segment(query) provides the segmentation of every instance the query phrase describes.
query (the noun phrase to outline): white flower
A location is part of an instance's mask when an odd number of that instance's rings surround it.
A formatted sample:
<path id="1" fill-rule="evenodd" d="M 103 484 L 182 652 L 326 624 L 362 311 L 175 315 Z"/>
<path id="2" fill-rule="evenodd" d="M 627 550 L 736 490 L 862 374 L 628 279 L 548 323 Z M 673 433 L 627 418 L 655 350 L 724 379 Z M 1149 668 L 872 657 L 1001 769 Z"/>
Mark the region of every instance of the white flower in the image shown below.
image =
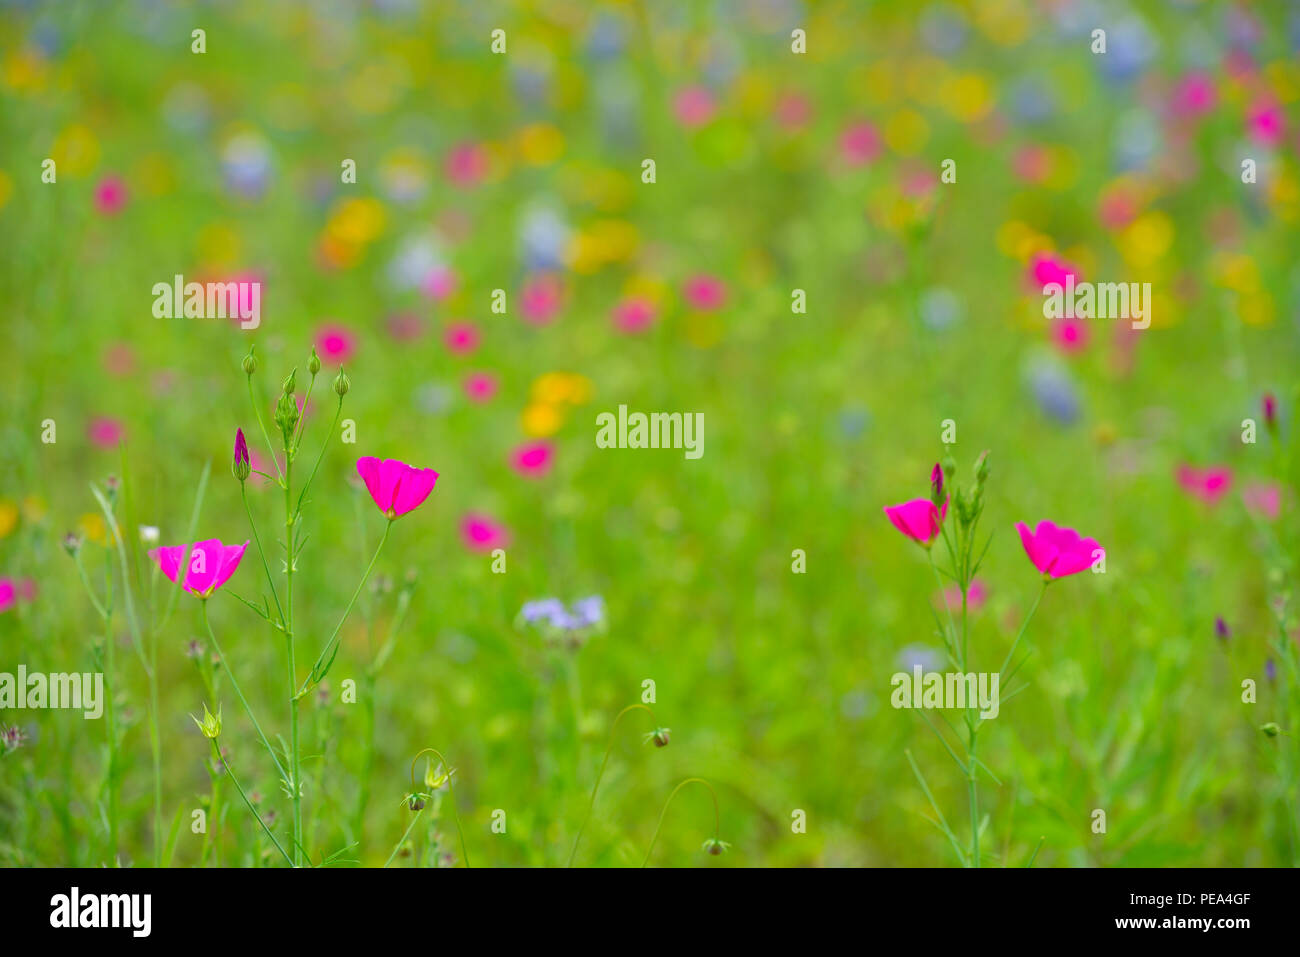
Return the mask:
<path id="1" fill-rule="evenodd" d="M 139 530 L 141 541 L 146 544 L 153 544 L 158 542 L 160 537 L 159 527 L 154 526 L 140 525 Z"/>

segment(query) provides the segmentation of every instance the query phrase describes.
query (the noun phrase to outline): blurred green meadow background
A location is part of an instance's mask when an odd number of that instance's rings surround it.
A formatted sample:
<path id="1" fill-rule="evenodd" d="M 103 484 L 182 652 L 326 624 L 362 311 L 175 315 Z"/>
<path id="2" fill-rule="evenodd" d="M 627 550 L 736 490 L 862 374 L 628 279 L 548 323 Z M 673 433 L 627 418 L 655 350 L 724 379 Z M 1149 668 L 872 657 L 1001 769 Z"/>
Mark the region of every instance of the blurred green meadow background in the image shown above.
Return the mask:
<path id="1" fill-rule="evenodd" d="M 394 458 L 441 473 L 425 505 L 399 519 L 341 634 L 341 650 L 323 686 L 302 702 L 304 849 L 313 863 L 410 866 L 465 863 L 445 793 L 410 830 L 411 759 L 433 746 L 454 766 L 454 799 L 473 866 L 564 865 L 581 826 L 616 714 L 652 689 L 654 718 L 635 710 L 621 720 L 575 865 L 639 866 L 676 783 L 701 776 L 716 789 L 726 854 L 707 855 L 714 808 L 704 787 L 683 788 L 666 813 L 650 863 L 662 866 L 949 866 L 957 862 L 904 753 L 910 751 L 943 813 L 966 842 L 966 784 L 921 716 L 889 705 L 893 673 L 942 663 L 937 588 L 923 551 L 892 528 L 881 508 L 928 494 L 931 466 L 950 452 L 963 485 L 979 452 L 991 453 L 983 527 L 993 533 L 970 626 L 974 670 L 1000 663 L 1039 587 L 1013 525 L 1048 518 L 1103 543 L 1107 570 L 1054 583 L 1028 629 L 1019 691 L 980 735 L 986 866 L 1292 865 L 1300 863 L 1294 587 L 1300 194 L 1300 13 L 1293 5 L 1204 2 L 420 2 L 6 3 L 0 4 L 0 402 L 0 672 L 95 672 L 115 649 L 116 761 L 105 723 L 71 711 L 0 708 L 0 861 L 8 865 L 281 864 L 190 717 L 221 704 L 226 759 L 275 832 L 284 837 L 291 804 L 211 650 L 194 597 L 171 598 L 146 549 L 211 537 L 239 544 L 251 535 L 229 456 L 242 427 L 258 468 L 274 472 L 240 362 L 256 346 L 255 397 L 267 422 L 282 379 L 296 366 L 301 396 L 313 347 L 324 365 L 306 413 L 304 460 L 326 450 L 305 511 L 294 603 L 299 682 L 340 618 L 386 523 L 355 478 L 357 457 Z M 260 604 L 267 585 L 252 545 L 233 579 L 208 602 L 214 633 L 268 736 L 289 735 L 284 640 L 232 594 Z M 1044 318 L 1041 277 L 1053 268 L 1093 281 L 1152 283 L 1152 324 Z M 261 282 L 261 324 L 155 316 L 153 287 L 175 277 Z M 597 448 L 596 415 L 618 409 L 703 414 L 703 452 Z M 148 680 L 121 606 L 127 584 L 157 643 L 161 834 L 156 829 Z M 603 625 L 571 632 L 524 620 L 527 601 L 603 599 Z M 254 474 L 247 495 L 273 566 L 284 521 L 279 490 Z M 62 541 L 71 532 L 95 596 L 118 607 L 105 628 Z M 330 425 L 340 364 L 356 443 Z M 94 494 L 113 481 L 125 563 Z M 657 723 L 672 730 L 667 748 L 642 741 Z M 392 650 L 367 685 L 367 671 L 390 633 Z"/>

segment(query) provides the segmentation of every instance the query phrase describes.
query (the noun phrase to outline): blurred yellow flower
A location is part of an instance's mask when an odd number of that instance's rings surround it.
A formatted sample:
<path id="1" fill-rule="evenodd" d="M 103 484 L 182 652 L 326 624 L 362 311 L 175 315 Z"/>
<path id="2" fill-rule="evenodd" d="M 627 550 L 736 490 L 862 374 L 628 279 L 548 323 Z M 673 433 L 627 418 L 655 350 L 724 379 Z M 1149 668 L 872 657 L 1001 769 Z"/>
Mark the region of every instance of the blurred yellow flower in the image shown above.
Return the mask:
<path id="1" fill-rule="evenodd" d="M 564 151 L 564 136 L 555 126 L 545 123 L 535 123 L 524 127 L 518 132 L 517 141 L 519 152 L 525 163 L 536 166 L 549 165 L 558 160 Z"/>
<path id="2" fill-rule="evenodd" d="M 1117 242 L 1121 254 L 1130 265 L 1140 268 L 1151 265 L 1164 256 L 1172 244 L 1174 233 L 1174 227 L 1169 217 L 1164 212 L 1153 210 L 1140 216 L 1120 233 Z"/>
<path id="3" fill-rule="evenodd" d="M 912 155 L 918 152 L 925 144 L 929 136 L 929 125 L 921 114 L 912 109 L 903 109 L 891 115 L 885 124 L 883 135 L 886 143 L 895 152 L 904 155 Z"/>
<path id="4" fill-rule="evenodd" d="M 230 225 L 223 223 L 209 223 L 200 230 L 197 241 L 198 253 L 201 262 L 212 267 L 222 267 L 231 265 L 238 260 L 241 254 L 241 241 L 239 235 Z"/>
<path id="5" fill-rule="evenodd" d="M 48 63 L 36 50 L 31 48 L 13 49 L 6 58 L 3 73 L 5 86 L 19 92 L 37 92 L 45 88 L 48 76 Z"/>
<path id="6" fill-rule="evenodd" d="M 97 513 L 84 513 L 78 521 L 78 527 L 85 539 L 101 544 L 106 544 L 106 526 L 103 518 Z"/>
<path id="7" fill-rule="evenodd" d="M 382 203 L 372 198 L 355 198 L 344 200 L 337 205 L 326 227 L 330 237 L 343 243 L 363 244 L 373 241 L 381 235 L 386 223 L 386 216 Z"/>
<path id="8" fill-rule="evenodd" d="M 8 537 L 17 525 L 20 515 L 18 507 L 7 500 L 0 502 L 0 538 Z"/>
<path id="9" fill-rule="evenodd" d="M 532 437 L 547 437 L 557 432 L 563 424 L 564 418 L 563 414 L 557 406 L 546 403 L 536 402 L 526 407 L 521 418 L 521 423 L 524 433 Z"/>
<path id="10" fill-rule="evenodd" d="M 51 157 L 55 160 L 58 176 L 66 175 L 76 178 L 88 175 L 96 166 L 100 157 L 100 147 L 97 139 L 89 128 L 80 124 L 73 124 L 60 133 L 52 146 Z"/>
<path id="11" fill-rule="evenodd" d="M 968 72 L 952 77 L 942 85 L 942 94 L 938 100 L 955 118 L 968 123 L 978 121 L 986 116 L 993 107 L 994 97 L 991 82 L 982 75 Z"/>
<path id="12" fill-rule="evenodd" d="M 1244 254 L 1220 252 L 1213 257 L 1210 263 L 1210 273 L 1216 284 L 1243 294 L 1253 294 L 1260 289 L 1260 278 L 1257 265 L 1252 258 Z"/>
<path id="13" fill-rule="evenodd" d="M 1253 326 L 1266 326 L 1272 324 L 1275 318 L 1275 312 L 1273 300 L 1267 293 L 1262 292 L 1257 294 L 1240 296 L 1238 300 L 1238 312 L 1243 322 Z"/>

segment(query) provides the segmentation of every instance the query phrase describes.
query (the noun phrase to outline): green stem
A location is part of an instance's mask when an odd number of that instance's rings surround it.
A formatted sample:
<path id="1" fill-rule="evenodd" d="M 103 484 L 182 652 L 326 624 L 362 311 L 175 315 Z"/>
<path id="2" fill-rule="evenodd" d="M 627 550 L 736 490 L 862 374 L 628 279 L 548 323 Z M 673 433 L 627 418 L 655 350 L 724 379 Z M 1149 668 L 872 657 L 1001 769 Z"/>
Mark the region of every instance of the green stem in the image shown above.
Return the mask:
<path id="1" fill-rule="evenodd" d="M 576 837 L 566 867 L 571 867 L 585 829 L 593 811 L 597 792 L 611 752 L 619 722 L 628 712 L 635 710 L 644 710 L 657 722 L 653 712 L 648 706 L 641 704 L 633 704 L 620 711 L 612 723 L 609 740 L 592 790 L 587 811 Z"/>
<path id="2" fill-rule="evenodd" d="M 720 840 L 720 815 L 717 797 L 712 785 L 704 779 L 693 776 L 682 781 L 673 789 L 665 803 L 653 834 L 642 868 L 647 866 L 667 811 L 673 799 L 682 788 L 691 783 L 700 783 L 708 789 L 712 797 L 715 813 L 715 839 Z"/>
<path id="3" fill-rule="evenodd" d="M 251 512 L 251 508 L 248 501 L 245 482 L 241 482 L 241 496 L 248 517 L 253 538 L 260 556 L 266 577 L 281 620 L 281 625 L 285 626 L 285 617 L 268 563 Z"/>
<path id="4" fill-rule="evenodd" d="M 246 376 L 251 404 L 269 450 L 278 479 L 283 483 L 284 479 L 276 456 L 275 449 L 265 425 L 263 415 L 254 395 L 252 386 L 251 375 Z"/>
<path id="5" fill-rule="evenodd" d="M 1029 612 L 1023 622 L 1020 629 L 999 670 L 999 680 L 1008 667 L 1016 649 L 1027 628 L 1028 624 L 1032 619 L 1051 580 L 1045 577 L 1041 588 Z"/>
<path id="6" fill-rule="evenodd" d="M 406 830 L 395 846 L 392 852 L 386 862 L 384 868 L 388 867 L 396 856 L 417 822 L 424 809 L 422 808 L 416 812 Z"/>
<path id="7" fill-rule="evenodd" d="M 210 623 L 207 608 L 207 599 L 201 599 L 200 604 L 203 622 L 213 647 L 220 659 L 227 675 L 238 698 L 275 765 L 282 777 L 286 776 L 286 772 L 277 757 L 274 749 L 267 738 L 242 692 L 235 676 L 229 660 L 220 647 Z"/>
<path id="8" fill-rule="evenodd" d="M 375 552 L 348 604 L 342 616 L 321 652 L 312 669 L 312 675 L 297 693 L 298 698 L 305 695 L 309 689 L 317 671 L 328 655 L 343 625 L 346 621 L 372 570 L 387 540 L 394 520 L 389 519 L 383 535 Z"/>
<path id="9" fill-rule="evenodd" d="M 284 622 L 287 650 L 288 680 L 291 738 L 291 791 L 293 814 L 294 860 L 296 866 L 301 863 L 302 820 L 299 739 L 299 710 L 296 677 L 296 668 L 293 626 L 293 594 L 292 590 L 295 556 L 296 515 L 293 511 L 291 489 L 292 451 L 286 438 L 284 480 L 285 506 L 286 592 Z"/>
<path id="10" fill-rule="evenodd" d="M 217 761 L 226 771 L 249 810 L 258 821 L 264 831 L 291 867 L 297 866 L 285 851 L 249 799 L 233 773 L 232 765 L 221 755 L 216 738 L 210 739 Z"/>

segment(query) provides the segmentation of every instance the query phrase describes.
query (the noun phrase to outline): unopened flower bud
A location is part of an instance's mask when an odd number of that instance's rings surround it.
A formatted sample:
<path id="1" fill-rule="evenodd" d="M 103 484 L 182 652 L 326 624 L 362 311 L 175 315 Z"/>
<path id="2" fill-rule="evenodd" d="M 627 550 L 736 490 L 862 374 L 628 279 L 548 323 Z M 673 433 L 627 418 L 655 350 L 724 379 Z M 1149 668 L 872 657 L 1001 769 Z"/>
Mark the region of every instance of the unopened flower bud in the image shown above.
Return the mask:
<path id="1" fill-rule="evenodd" d="M 282 393 L 287 396 L 292 395 L 296 389 L 296 367 L 286 378 L 282 386 Z"/>
<path id="2" fill-rule="evenodd" d="M 1259 730 L 1269 737 L 1277 737 L 1281 732 L 1279 725 L 1273 722 L 1269 722 L 1261 725 Z"/>
<path id="3" fill-rule="evenodd" d="M 657 747 L 661 748 L 666 746 L 670 743 L 671 735 L 670 729 L 665 727 L 659 727 L 650 733 L 649 738 Z"/>
<path id="4" fill-rule="evenodd" d="M 242 483 L 248 478 L 251 471 L 251 463 L 247 443 L 241 428 L 237 428 L 233 457 L 232 468 L 233 475 Z"/>
<path id="5" fill-rule="evenodd" d="M 350 389 L 350 381 L 341 367 L 333 383 L 334 391 L 341 397 L 347 394 Z"/>
<path id="6" fill-rule="evenodd" d="M 80 549 L 82 544 L 82 540 L 79 536 L 72 532 L 68 532 L 63 538 L 62 543 L 65 550 L 71 556 L 75 556 Z"/>
<path id="7" fill-rule="evenodd" d="M 256 372 L 258 364 L 254 352 L 255 347 L 250 345 L 250 352 L 242 359 L 242 368 L 246 375 L 251 376 Z"/>
<path id="8" fill-rule="evenodd" d="M 943 471 L 940 464 L 936 463 L 932 470 L 930 479 L 931 485 L 931 501 L 937 506 L 942 506 L 944 499 L 944 478 Z"/>
<path id="9" fill-rule="evenodd" d="M 202 721 L 190 715 L 206 738 L 215 739 L 220 735 L 222 726 L 220 706 L 216 715 L 211 714 L 205 702 L 204 707 L 204 716 Z"/>
<path id="10" fill-rule="evenodd" d="M 981 485 L 988 479 L 989 471 L 988 458 L 989 454 L 988 450 L 984 450 L 980 455 L 976 461 L 974 468 L 975 477 L 977 482 Z"/>
<path id="11" fill-rule="evenodd" d="M 420 795 L 414 794 L 408 795 L 408 806 L 411 811 L 421 811 L 425 806 L 426 802 Z"/>
<path id="12" fill-rule="evenodd" d="M 946 479 L 950 480 L 954 477 L 956 468 L 955 459 L 950 455 L 946 455 L 942 461 L 942 472 Z"/>
<path id="13" fill-rule="evenodd" d="M 311 349 L 311 355 L 309 359 L 308 366 L 309 373 L 314 376 L 321 370 L 321 362 L 314 347 Z"/>
<path id="14" fill-rule="evenodd" d="M 717 838 L 710 838 L 703 842 L 702 848 L 708 853 L 715 856 L 720 855 L 731 845 Z"/>

